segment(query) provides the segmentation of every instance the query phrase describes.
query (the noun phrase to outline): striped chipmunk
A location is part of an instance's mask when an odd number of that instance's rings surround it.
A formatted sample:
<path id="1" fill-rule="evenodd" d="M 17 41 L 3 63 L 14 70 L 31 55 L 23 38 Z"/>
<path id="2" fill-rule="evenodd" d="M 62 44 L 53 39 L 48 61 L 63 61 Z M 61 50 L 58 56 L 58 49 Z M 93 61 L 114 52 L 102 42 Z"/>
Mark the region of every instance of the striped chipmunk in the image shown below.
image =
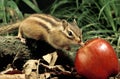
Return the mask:
<path id="1" fill-rule="evenodd" d="M 22 41 L 20 42 L 26 43 L 26 41 L 24 37 L 25 35 L 25 37 L 37 40 L 42 40 L 48 43 L 52 46 L 57 49 L 66 49 L 66 50 L 70 48 L 71 45 L 80 45 L 84 44 L 82 42 L 82 33 L 78 26 L 77 25 L 76 21 L 74 19 L 74 21 L 70 23 L 65 20 L 61 20 L 50 15 L 46 14 L 32 14 L 32 15 L 28 17 L 24 20 L 21 23 L 19 27 L 18 35 L 17 37 Z"/>

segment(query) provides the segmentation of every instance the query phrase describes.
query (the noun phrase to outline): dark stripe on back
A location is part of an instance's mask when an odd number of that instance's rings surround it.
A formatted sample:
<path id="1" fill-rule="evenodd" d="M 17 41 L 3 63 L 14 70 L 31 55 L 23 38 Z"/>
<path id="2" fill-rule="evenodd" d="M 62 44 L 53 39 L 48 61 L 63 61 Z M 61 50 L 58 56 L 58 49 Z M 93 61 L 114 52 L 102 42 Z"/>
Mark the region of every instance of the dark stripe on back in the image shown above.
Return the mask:
<path id="1" fill-rule="evenodd" d="M 47 30 L 47 33 L 49 29 L 50 30 L 47 26 L 47 25 L 41 22 L 37 21 L 32 21 L 37 24 L 38 24 Z"/>
<path id="2" fill-rule="evenodd" d="M 43 15 L 43 16 L 41 15 L 35 15 L 32 17 L 37 17 L 46 21 L 47 22 L 51 23 L 52 26 L 57 26 L 57 24 L 56 24 L 58 21 L 58 19 L 56 19 L 49 15 Z M 56 22 L 56 23 L 50 19 L 51 18 L 53 18 Z M 48 16 L 48 18 L 44 17 L 45 16 Z"/>

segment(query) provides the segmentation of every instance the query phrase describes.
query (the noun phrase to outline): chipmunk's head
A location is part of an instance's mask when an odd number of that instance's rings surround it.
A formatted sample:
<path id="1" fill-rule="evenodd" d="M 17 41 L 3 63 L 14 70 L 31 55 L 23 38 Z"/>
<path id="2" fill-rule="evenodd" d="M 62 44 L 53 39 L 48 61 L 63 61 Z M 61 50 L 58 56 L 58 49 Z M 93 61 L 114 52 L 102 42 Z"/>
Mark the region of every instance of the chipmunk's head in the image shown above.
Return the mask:
<path id="1" fill-rule="evenodd" d="M 69 23 L 65 20 L 62 20 L 62 25 L 63 23 L 64 28 L 63 32 L 66 37 L 70 40 L 71 40 L 71 43 L 74 44 L 79 44 L 79 45 L 83 44 L 82 41 L 82 31 L 77 25 L 76 21 L 74 20 L 73 22 Z"/>
<path id="2" fill-rule="evenodd" d="M 83 44 L 82 41 L 82 32 L 78 26 L 77 25 L 75 19 L 73 22 L 69 23 L 65 20 L 62 20 L 60 25 L 62 26 L 60 28 L 59 26 L 59 30 L 58 28 L 51 31 L 49 32 L 48 39 L 47 38 L 48 43 L 52 45 L 54 48 L 59 49 L 67 49 L 68 50 L 69 49 L 71 45 L 82 45 Z"/>

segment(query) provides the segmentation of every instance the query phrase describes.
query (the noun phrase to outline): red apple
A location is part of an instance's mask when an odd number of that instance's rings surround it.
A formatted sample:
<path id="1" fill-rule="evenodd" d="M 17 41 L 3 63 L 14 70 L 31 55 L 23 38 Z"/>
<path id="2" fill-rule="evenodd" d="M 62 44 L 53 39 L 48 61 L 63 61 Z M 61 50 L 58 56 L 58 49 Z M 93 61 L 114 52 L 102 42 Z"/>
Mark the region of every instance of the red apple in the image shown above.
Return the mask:
<path id="1" fill-rule="evenodd" d="M 110 77 L 108 76 L 116 75 L 118 72 L 118 59 L 114 50 L 110 44 L 108 42 L 103 39 L 99 38 L 96 38 L 91 40 L 87 42 L 86 42 L 84 46 L 80 48 L 79 49 L 76 55 L 75 62 L 75 67 L 78 73 L 82 76 L 88 79 L 107 79 Z"/>

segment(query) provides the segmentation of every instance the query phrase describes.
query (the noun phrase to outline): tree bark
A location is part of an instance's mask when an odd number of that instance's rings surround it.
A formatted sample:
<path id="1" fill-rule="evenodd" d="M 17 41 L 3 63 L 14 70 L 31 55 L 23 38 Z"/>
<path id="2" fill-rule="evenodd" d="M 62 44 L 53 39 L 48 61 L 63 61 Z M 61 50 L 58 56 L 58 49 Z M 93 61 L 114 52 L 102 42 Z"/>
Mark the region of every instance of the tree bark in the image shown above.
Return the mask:
<path id="1" fill-rule="evenodd" d="M 12 64 L 14 61 L 15 60 L 19 59 L 19 61 L 23 61 L 30 58 L 30 51 L 26 45 L 21 43 L 20 40 L 17 39 L 13 36 L 0 36 L 0 70 L 3 70 L 5 66 L 6 67 L 8 64 Z M 20 62 L 19 64 L 16 62 L 17 65 L 20 65 Z"/>

